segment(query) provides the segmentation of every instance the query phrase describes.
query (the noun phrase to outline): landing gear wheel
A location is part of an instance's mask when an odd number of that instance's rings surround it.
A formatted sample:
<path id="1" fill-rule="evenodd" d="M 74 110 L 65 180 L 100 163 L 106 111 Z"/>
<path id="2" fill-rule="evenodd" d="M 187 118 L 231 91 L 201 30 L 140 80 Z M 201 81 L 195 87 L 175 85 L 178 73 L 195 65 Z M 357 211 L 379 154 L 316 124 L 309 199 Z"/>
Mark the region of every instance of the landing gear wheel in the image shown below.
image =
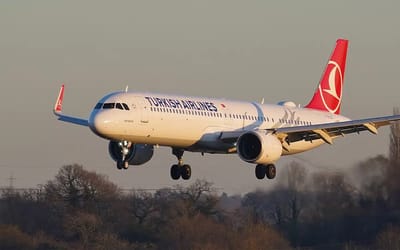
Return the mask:
<path id="1" fill-rule="evenodd" d="M 265 165 L 259 164 L 257 164 L 255 170 L 255 174 L 257 179 L 264 179 L 265 175 L 266 175 L 267 169 Z"/>
<path id="2" fill-rule="evenodd" d="M 176 164 L 175 164 L 171 166 L 170 173 L 172 179 L 174 180 L 178 180 L 180 178 L 181 174 L 181 168 Z"/>
<path id="3" fill-rule="evenodd" d="M 189 180 L 191 177 L 191 169 L 190 165 L 183 164 L 183 160 L 182 158 L 184 153 L 184 149 L 178 148 L 172 148 L 172 154 L 176 156 L 178 160 L 178 164 L 176 164 L 172 165 L 170 172 L 171 176 L 172 179 L 175 180 L 179 179 L 181 177 L 185 180 Z"/>
<path id="4" fill-rule="evenodd" d="M 123 169 L 125 169 L 125 170 L 129 168 L 129 162 L 125 161 L 123 163 Z"/>
<path id="5" fill-rule="evenodd" d="M 187 180 L 189 180 L 191 176 L 191 169 L 190 165 L 183 165 L 181 168 L 181 173 L 182 179 Z"/>
<path id="6" fill-rule="evenodd" d="M 276 167 L 272 164 L 270 164 L 266 166 L 266 175 L 268 179 L 271 179 L 275 178 L 276 174 Z"/>
<path id="7" fill-rule="evenodd" d="M 127 162 L 120 160 L 118 160 L 117 163 L 117 169 L 122 170 L 120 169 L 125 169 L 128 167 L 125 168 L 125 167 L 127 164 Z"/>

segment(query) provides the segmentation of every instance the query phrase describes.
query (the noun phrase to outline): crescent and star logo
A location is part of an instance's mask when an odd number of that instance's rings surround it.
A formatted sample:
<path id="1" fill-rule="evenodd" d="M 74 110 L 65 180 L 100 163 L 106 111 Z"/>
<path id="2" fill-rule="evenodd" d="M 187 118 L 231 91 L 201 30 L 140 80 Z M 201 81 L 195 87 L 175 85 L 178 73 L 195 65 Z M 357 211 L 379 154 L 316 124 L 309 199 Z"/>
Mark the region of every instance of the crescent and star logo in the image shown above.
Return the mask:
<path id="1" fill-rule="evenodd" d="M 334 113 L 339 109 L 341 103 L 342 95 L 342 91 L 343 77 L 340 66 L 334 61 L 329 61 L 327 67 L 327 71 L 329 75 L 327 80 L 325 75 L 323 81 L 319 88 L 319 92 L 324 105 L 327 110 Z"/>

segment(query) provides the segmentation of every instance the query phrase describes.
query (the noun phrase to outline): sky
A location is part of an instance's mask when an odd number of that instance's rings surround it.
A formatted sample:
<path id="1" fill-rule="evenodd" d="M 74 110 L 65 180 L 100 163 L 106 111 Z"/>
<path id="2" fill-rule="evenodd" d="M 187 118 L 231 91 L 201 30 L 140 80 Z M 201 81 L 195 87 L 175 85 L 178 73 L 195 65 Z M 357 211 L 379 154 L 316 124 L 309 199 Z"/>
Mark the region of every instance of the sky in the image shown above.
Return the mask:
<path id="1" fill-rule="evenodd" d="M 133 167 L 126 171 L 118 171 L 108 154 L 108 142 L 96 136 L 87 128 L 59 122 L 51 112 L 61 84 L 66 83 L 63 113 L 87 118 L 97 101 L 107 93 L 124 89 L 128 85 L 130 91 L 148 91 L 196 96 L 218 97 L 259 102 L 264 97 L 267 104 L 287 100 L 304 105 L 311 98 L 336 40 L 343 37 L 350 40 L 341 114 L 353 118 L 364 118 L 391 114 L 394 106 L 400 106 L 398 70 L 400 65 L 399 1 L 391 0 L 376 1 L 340 0 L 330 2 L 313 0 L 295 1 L 219 1 L 214 0 L 192 1 L 25 1 L 5 0 L 0 2 L 0 112 L 1 116 L 0 149 L 0 186 L 7 186 L 12 175 L 15 187 L 35 187 L 53 178 L 61 166 L 74 163 L 82 164 L 85 169 L 106 175 L 109 179 L 123 188 L 140 188 L 155 189 L 179 184 L 188 185 L 198 178 L 212 181 L 215 187 L 232 194 L 270 188 L 277 181 L 257 180 L 254 175 L 254 165 L 241 161 L 237 155 L 204 155 L 186 152 L 183 159 L 192 166 L 192 181 L 171 181 L 169 174 L 170 166 L 177 161 L 170 148 L 157 148 L 153 159 L 143 166 Z M 341 173 L 363 159 L 388 152 L 389 127 L 379 129 L 379 136 L 367 134 L 352 135 L 336 140 L 334 145 L 321 147 L 315 150 L 295 156 L 283 157 L 277 164 L 278 176 L 292 160 L 301 161 L 307 168 Z"/>

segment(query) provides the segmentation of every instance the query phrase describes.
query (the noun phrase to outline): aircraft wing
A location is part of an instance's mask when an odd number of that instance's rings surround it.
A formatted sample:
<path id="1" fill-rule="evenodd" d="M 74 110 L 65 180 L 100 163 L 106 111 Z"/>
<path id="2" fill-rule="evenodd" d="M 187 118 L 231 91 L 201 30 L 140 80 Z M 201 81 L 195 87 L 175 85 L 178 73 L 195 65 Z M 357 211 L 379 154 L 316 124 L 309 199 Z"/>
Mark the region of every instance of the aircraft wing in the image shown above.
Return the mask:
<path id="1" fill-rule="evenodd" d="M 88 121 L 88 120 L 80 118 L 64 115 L 62 113 L 62 106 L 64 94 L 64 84 L 63 84 L 60 89 L 60 91 L 56 102 L 54 107 L 53 112 L 57 117 L 58 115 L 58 120 L 62 121 L 79 125 L 84 126 L 89 126 Z"/>
<path id="2" fill-rule="evenodd" d="M 400 120 L 400 115 L 395 115 L 391 116 L 379 117 L 340 122 L 317 124 L 313 125 L 301 126 L 286 127 L 266 129 L 264 131 L 274 134 L 283 142 L 283 146 L 285 146 L 284 144 L 303 140 L 310 141 L 320 139 L 324 140 L 327 144 L 332 144 L 335 137 L 340 136 L 344 136 L 345 134 L 358 133 L 366 130 L 374 134 L 378 133 L 377 129 L 382 126 L 390 125 L 392 123 Z M 235 142 L 240 135 L 248 131 L 243 130 L 241 131 L 234 131 L 224 132 L 220 135 L 220 139 L 226 142 Z"/>

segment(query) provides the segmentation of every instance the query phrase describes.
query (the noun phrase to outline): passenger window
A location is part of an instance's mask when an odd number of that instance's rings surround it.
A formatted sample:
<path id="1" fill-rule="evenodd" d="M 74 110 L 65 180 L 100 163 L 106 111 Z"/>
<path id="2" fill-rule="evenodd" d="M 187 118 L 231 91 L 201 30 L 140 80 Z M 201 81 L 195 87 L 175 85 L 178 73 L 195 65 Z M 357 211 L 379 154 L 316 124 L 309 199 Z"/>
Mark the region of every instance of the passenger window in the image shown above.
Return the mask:
<path id="1" fill-rule="evenodd" d="M 122 103 L 116 103 L 116 108 L 122 110 L 123 110 L 123 108 L 121 104 Z"/>
<path id="2" fill-rule="evenodd" d="M 114 109 L 115 105 L 115 103 L 106 103 L 103 105 L 103 109 Z"/>
<path id="3" fill-rule="evenodd" d="M 126 103 L 122 103 L 122 104 L 125 109 L 126 110 L 130 110 L 127 104 Z"/>

